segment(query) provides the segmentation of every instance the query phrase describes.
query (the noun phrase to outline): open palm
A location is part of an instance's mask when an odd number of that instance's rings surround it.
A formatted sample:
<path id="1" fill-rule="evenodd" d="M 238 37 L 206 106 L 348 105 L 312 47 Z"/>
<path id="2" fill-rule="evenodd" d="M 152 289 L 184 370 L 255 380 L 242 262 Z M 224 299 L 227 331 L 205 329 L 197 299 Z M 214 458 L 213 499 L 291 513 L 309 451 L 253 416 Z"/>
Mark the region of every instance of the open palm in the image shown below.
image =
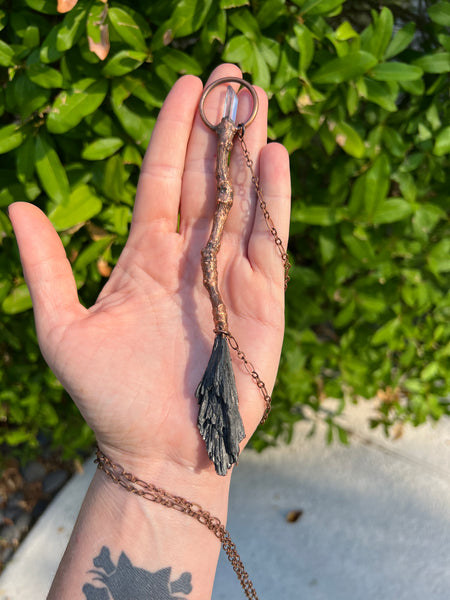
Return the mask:
<path id="1" fill-rule="evenodd" d="M 202 90 L 201 80 L 189 75 L 180 79 L 170 93 L 160 113 L 143 163 L 129 238 L 118 263 L 94 306 L 86 309 L 79 302 L 72 272 L 59 238 L 45 215 L 31 204 L 19 203 L 10 206 L 10 215 L 17 237 L 25 276 L 31 292 L 40 346 L 47 362 L 73 398 L 105 452 L 120 460 L 123 455 L 145 461 L 151 458 L 214 472 L 195 424 L 198 408 L 194 393 L 208 361 L 214 335 L 210 301 L 201 281 L 200 252 L 208 237 L 215 204 L 215 136 L 198 117 L 198 104 Z M 240 148 L 234 148 L 231 165 L 236 198 L 228 220 L 219 257 L 219 286 L 228 309 L 230 329 L 271 390 L 275 379 L 283 333 L 283 267 L 256 201 Z M 246 140 L 259 171 L 266 200 L 283 241 L 287 236 L 289 205 L 289 171 L 286 150 L 277 144 L 266 145 L 267 100 L 260 90 L 260 108 L 256 119 L 246 132 Z M 233 358 L 242 415 L 248 439 L 262 416 L 264 404 L 256 386 L 238 361 Z M 220 117 L 223 86 L 208 98 L 208 116 Z M 235 66 L 223 65 L 215 70 L 210 79 L 241 74 Z M 244 90 L 240 95 L 241 119 L 252 109 L 249 94 Z"/>

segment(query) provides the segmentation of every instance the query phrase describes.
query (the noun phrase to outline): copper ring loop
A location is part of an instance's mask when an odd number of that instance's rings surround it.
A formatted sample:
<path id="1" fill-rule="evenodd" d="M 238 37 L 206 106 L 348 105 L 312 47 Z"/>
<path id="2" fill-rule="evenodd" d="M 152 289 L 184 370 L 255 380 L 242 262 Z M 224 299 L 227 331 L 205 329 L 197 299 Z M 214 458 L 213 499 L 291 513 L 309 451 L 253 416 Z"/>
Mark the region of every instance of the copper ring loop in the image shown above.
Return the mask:
<path id="1" fill-rule="evenodd" d="M 203 121 L 209 128 L 215 131 L 217 129 L 217 125 L 213 125 L 207 118 L 204 109 L 205 102 L 208 95 L 215 87 L 225 83 L 237 83 L 241 86 L 244 87 L 251 93 L 253 101 L 253 108 L 251 114 L 245 122 L 241 124 L 244 128 L 251 124 L 255 118 L 258 110 L 259 104 L 258 97 L 255 88 L 248 82 L 243 79 L 236 77 L 227 77 L 216 80 L 204 89 L 200 102 L 199 109 L 200 114 Z"/>

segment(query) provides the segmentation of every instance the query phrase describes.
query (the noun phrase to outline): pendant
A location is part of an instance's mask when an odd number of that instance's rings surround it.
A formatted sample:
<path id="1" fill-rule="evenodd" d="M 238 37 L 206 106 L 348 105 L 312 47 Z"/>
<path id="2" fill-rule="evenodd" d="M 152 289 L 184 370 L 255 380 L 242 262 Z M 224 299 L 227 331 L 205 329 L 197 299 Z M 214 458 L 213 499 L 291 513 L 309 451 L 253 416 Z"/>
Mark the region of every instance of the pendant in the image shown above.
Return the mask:
<path id="1" fill-rule="evenodd" d="M 217 258 L 221 243 L 225 222 L 233 203 L 233 189 L 229 171 L 229 160 L 234 138 L 238 131 L 252 122 L 258 110 L 258 101 L 256 92 L 252 86 L 242 79 L 230 77 L 213 82 L 203 93 L 200 103 L 200 113 L 206 125 L 215 131 L 217 136 L 216 182 L 216 205 L 211 232 L 207 243 L 201 252 L 201 262 L 204 285 L 208 292 L 211 301 L 214 324 L 215 338 L 211 355 L 203 377 L 196 390 L 196 396 L 199 402 L 198 427 L 201 435 L 205 442 L 208 455 L 213 463 L 218 474 L 224 476 L 232 466 L 238 462 L 240 442 L 245 438 L 245 431 L 239 411 L 237 390 L 227 338 L 229 334 L 226 308 L 220 293 L 218 283 Z M 212 125 L 205 115 L 204 104 L 207 96 L 212 89 L 221 84 L 230 82 L 238 83 L 250 90 L 253 100 L 253 110 L 247 121 L 241 125 L 236 123 L 238 97 L 230 85 L 227 89 L 222 119 L 218 125 Z"/>

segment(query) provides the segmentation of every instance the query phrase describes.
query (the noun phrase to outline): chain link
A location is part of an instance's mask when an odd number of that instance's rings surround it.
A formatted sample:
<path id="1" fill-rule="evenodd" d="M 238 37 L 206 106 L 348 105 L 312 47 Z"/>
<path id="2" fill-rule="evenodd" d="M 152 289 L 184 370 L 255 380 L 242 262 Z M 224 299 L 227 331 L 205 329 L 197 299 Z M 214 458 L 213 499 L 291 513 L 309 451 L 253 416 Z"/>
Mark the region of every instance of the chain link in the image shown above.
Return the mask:
<path id="1" fill-rule="evenodd" d="M 147 500 L 178 511 L 191 517 L 209 529 L 220 541 L 230 563 L 237 576 L 247 598 L 251 600 L 259 600 L 251 580 L 245 568 L 234 543 L 229 533 L 218 518 L 213 516 L 200 506 L 181 497 L 173 495 L 163 489 L 139 479 L 131 473 L 125 471 L 121 465 L 112 462 L 98 447 L 95 461 L 98 469 L 102 470 L 113 482 L 121 486 L 127 491 Z"/>
<path id="2" fill-rule="evenodd" d="M 245 353 L 241 350 L 235 337 L 228 331 L 215 329 L 215 333 L 224 335 L 227 339 L 229 346 L 235 351 L 236 355 L 243 363 L 245 370 L 250 374 L 261 393 L 265 403 L 265 410 L 260 422 L 261 426 L 265 423 L 270 413 L 271 409 L 272 398 L 268 392 L 265 384 L 251 362 L 247 358 Z"/>
<path id="3" fill-rule="evenodd" d="M 284 288 L 287 289 L 287 286 L 290 279 L 289 273 L 291 266 L 287 252 L 279 235 L 273 221 L 267 208 L 259 178 L 255 173 L 253 160 L 251 159 L 249 151 L 244 138 L 245 129 L 244 125 L 240 125 L 237 133 L 242 149 L 245 158 L 246 164 L 250 171 L 251 175 L 251 180 L 254 186 L 257 196 L 258 202 L 262 211 L 268 229 L 274 239 L 275 244 L 280 254 L 283 263 L 285 275 L 284 282 Z"/>

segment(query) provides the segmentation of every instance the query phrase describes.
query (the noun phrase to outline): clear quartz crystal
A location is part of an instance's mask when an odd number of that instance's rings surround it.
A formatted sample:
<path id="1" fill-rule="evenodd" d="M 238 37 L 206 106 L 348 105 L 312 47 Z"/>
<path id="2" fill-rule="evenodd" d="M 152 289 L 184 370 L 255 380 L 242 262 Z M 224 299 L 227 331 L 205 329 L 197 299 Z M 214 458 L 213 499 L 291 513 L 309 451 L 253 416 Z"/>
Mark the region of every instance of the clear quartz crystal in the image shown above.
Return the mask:
<path id="1" fill-rule="evenodd" d="M 236 118 L 238 103 L 238 98 L 232 87 L 228 85 L 225 99 L 223 115 L 223 118 L 227 118 L 234 123 L 236 122 Z"/>

